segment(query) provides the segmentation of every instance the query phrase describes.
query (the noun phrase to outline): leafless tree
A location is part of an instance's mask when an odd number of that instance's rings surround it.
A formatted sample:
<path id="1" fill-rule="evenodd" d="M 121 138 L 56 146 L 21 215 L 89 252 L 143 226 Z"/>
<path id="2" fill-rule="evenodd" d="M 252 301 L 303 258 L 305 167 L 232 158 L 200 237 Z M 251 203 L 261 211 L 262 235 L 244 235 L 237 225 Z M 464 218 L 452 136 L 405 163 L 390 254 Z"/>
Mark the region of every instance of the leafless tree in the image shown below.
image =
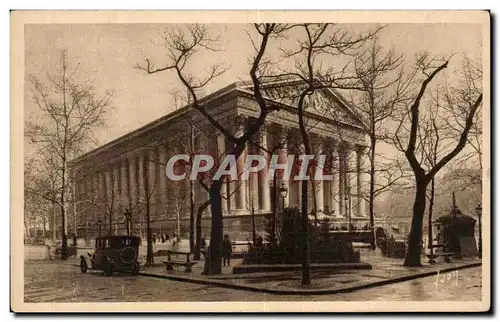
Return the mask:
<path id="1" fill-rule="evenodd" d="M 237 136 L 212 116 L 199 98 L 198 91 L 203 88 L 215 78 L 223 74 L 227 70 L 219 64 L 213 65 L 207 69 L 208 76 L 202 79 L 198 79 L 188 72 L 187 67 L 196 55 L 206 51 L 217 51 L 216 45 L 218 38 L 211 38 L 208 29 L 202 25 L 190 25 L 185 29 L 167 30 L 162 37 L 163 44 L 167 51 L 167 61 L 164 66 L 158 67 L 148 58 L 144 64 L 136 66 L 150 74 L 168 71 L 172 71 L 189 92 L 192 99 L 191 107 L 200 113 L 222 134 L 231 145 L 228 150 L 238 159 L 244 151 L 247 142 L 259 129 L 263 125 L 268 114 L 278 108 L 275 106 L 271 106 L 264 98 L 261 92 L 261 82 L 269 63 L 263 58 L 270 40 L 277 37 L 287 27 L 276 24 L 256 24 L 255 29 L 258 34 L 258 44 L 252 41 L 256 54 L 251 61 L 250 74 L 252 80 L 254 94 L 260 110 L 259 116 L 250 122 L 241 135 Z M 210 263 L 209 274 L 221 274 L 221 252 L 223 229 L 223 223 L 221 203 L 221 188 L 223 184 L 223 180 L 211 180 L 209 193 L 212 219 L 210 249 Z"/>
<path id="2" fill-rule="evenodd" d="M 349 63 L 338 68 L 327 59 L 333 59 L 342 56 L 351 56 L 363 45 L 365 41 L 373 37 L 380 29 L 379 28 L 362 35 L 358 35 L 334 24 L 304 24 L 293 25 L 289 28 L 301 31 L 303 35 L 297 39 L 297 45 L 293 48 L 282 48 L 283 53 L 287 59 L 293 59 L 295 67 L 291 70 L 283 70 L 279 77 L 295 77 L 299 80 L 293 104 L 297 108 L 300 133 L 304 151 L 299 151 L 310 156 L 312 151 L 310 137 L 307 127 L 307 107 L 312 108 L 313 104 L 308 98 L 316 92 L 329 88 L 342 88 L 347 89 L 357 87 L 354 75 L 347 71 Z M 309 181 L 304 179 L 301 183 L 301 225 L 303 238 L 302 243 L 302 285 L 310 285 L 310 272 L 309 268 L 310 262 L 308 203 L 308 191 Z M 309 176 L 313 175 L 311 166 L 305 171 Z"/>
<path id="3" fill-rule="evenodd" d="M 112 93 L 107 91 L 99 96 L 90 81 L 78 80 L 78 68 L 71 69 L 66 50 L 61 50 L 60 55 L 59 68 L 57 72 L 46 76 L 46 81 L 36 76 L 30 76 L 29 80 L 32 87 L 32 100 L 38 109 L 42 119 L 35 122 L 27 122 L 25 135 L 31 138 L 39 150 L 44 150 L 54 155 L 53 161 L 54 171 L 57 178 L 55 187 L 56 195 L 53 201 L 60 207 L 62 226 L 62 258 L 67 259 L 66 215 L 68 208 L 68 197 L 70 185 L 70 173 L 67 163 L 88 148 L 90 144 L 95 144 L 93 133 L 95 129 L 104 126 L 104 116 L 110 105 Z"/>
<path id="4" fill-rule="evenodd" d="M 455 109 L 464 105 L 462 123 L 462 130 L 456 141 L 444 143 L 439 149 L 441 154 L 434 166 L 430 166 L 425 170 L 424 156 L 420 151 L 425 148 L 423 143 L 425 134 L 422 130 L 423 125 L 421 121 L 426 110 L 432 109 L 433 104 L 425 104 L 424 95 L 431 90 L 429 86 L 439 73 L 448 67 L 449 59 L 439 61 L 425 54 L 418 57 L 416 65 L 419 72 L 423 73 L 423 79 L 419 84 L 416 94 L 400 116 L 394 138 L 396 147 L 403 151 L 415 176 L 415 196 L 410 236 L 404 266 L 421 266 L 420 253 L 423 221 L 426 205 L 426 197 L 428 185 L 439 171 L 462 151 L 467 142 L 469 133 L 473 125 L 477 110 L 482 102 L 482 89 L 477 90 L 472 96 L 454 96 L 455 100 L 450 100 L 442 103 L 448 104 L 449 108 Z M 457 86 L 466 92 L 470 84 L 462 78 Z"/>
<path id="5" fill-rule="evenodd" d="M 374 37 L 363 52 L 354 59 L 354 69 L 358 84 L 358 89 L 354 92 L 351 101 L 367 126 L 367 131 L 370 142 L 368 154 L 370 163 L 369 176 L 369 191 L 368 195 L 370 226 L 374 234 L 374 206 L 376 196 L 385 191 L 403 177 L 399 160 L 388 161 L 377 153 L 377 144 L 387 136 L 387 125 L 386 120 L 392 116 L 400 104 L 404 104 L 408 99 L 407 95 L 414 73 L 406 75 L 402 65 L 404 56 L 398 55 L 392 50 L 386 52 L 378 42 L 378 37 Z M 375 249 L 375 238 L 372 238 L 372 249 Z"/>
<path id="6" fill-rule="evenodd" d="M 444 88 L 443 100 L 446 104 L 441 104 L 444 111 L 451 116 L 445 121 L 451 135 L 458 136 L 463 131 L 468 108 L 473 105 L 473 99 L 482 92 L 481 85 L 483 73 L 479 64 L 466 56 L 462 61 L 462 67 L 458 72 L 466 86 L 458 86 L 455 84 L 450 84 Z M 477 116 L 469 132 L 466 145 L 469 149 L 464 149 L 464 153 L 454 162 L 458 167 L 466 169 L 471 167 L 479 169 L 479 171 L 463 171 L 455 172 L 464 183 L 468 183 L 472 185 L 478 185 L 482 190 L 482 158 L 483 154 L 482 143 L 483 126 L 482 117 L 482 105 L 480 105 L 476 112 Z"/>

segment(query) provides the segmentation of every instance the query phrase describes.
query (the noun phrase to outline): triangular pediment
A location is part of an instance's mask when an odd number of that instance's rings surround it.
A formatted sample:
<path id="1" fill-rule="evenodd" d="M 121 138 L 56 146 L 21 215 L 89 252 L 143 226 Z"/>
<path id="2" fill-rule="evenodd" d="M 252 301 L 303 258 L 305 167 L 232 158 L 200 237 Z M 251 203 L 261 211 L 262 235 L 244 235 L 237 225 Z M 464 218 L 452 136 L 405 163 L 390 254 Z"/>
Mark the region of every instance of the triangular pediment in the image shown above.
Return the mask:
<path id="1" fill-rule="evenodd" d="M 307 96 L 304 102 L 306 112 L 312 113 L 339 121 L 345 123 L 358 126 L 364 126 L 362 119 L 355 110 L 338 91 L 329 88 L 319 90 Z M 262 89 L 264 98 L 284 104 L 291 107 L 297 107 L 301 90 L 305 85 L 299 81 L 285 81 L 263 84 Z M 253 94 L 253 86 L 248 84 L 242 87 L 242 89 Z"/>

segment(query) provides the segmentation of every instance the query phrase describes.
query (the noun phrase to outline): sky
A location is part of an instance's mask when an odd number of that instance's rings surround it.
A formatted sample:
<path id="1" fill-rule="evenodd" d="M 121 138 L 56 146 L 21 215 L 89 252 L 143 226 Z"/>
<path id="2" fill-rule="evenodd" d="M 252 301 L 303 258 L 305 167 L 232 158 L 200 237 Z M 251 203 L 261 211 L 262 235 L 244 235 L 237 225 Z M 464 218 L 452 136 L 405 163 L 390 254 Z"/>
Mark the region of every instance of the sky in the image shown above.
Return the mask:
<path id="1" fill-rule="evenodd" d="M 78 63 L 82 79 L 88 79 L 94 82 L 97 89 L 103 92 L 107 89 L 114 91 L 112 108 L 107 118 L 107 128 L 97 132 L 98 140 L 102 145 L 150 122 L 176 109 L 171 92 L 177 90 L 183 90 L 173 72 L 164 72 L 152 75 L 136 68 L 136 64 L 143 62 L 147 58 L 153 59 L 159 68 L 165 61 L 165 48 L 159 44 L 159 36 L 166 29 L 176 25 L 162 24 L 41 24 L 25 26 L 25 76 L 32 75 L 42 76 L 55 70 L 60 49 L 67 49 L 70 61 L 75 67 Z M 418 52 L 427 51 L 436 56 L 448 56 L 452 54 L 463 53 L 479 61 L 482 54 L 481 26 L 473 24 L 432 24 L 389 24 L 379 35 L 380 39 L 379 43 L 388 49 L 393 48 L 398 53 L 403 54 L 411 60 Z M 248 73 L 249 68 L 248 59 L 252 57 L 253 50 L 246 31 L 252 31 L 252 26 L 241 24 L 209 24 L 211 34 L 220 36 L 219 48 L 225 50 L 214 53 L 203 52 L 190 63 L 190 71 L 197 76 L 205 70 L 209 64 L 221 63 L 229 69 L 225 74 L 217 79 L 206 88 L 205 95 L 236 81 L 249 78 Z M 25 118 L 37 117 L 37 108 L 29 101 L 30 85 L 25 82 Z M 344 24 L 343 27 L 356 31 L 366 30 L 376 25 Z M 277 54 L 277 43 L 271 43 L 271 55 Z M 294 40 L 293 35 L 288 41 L 291 45 Z"/>

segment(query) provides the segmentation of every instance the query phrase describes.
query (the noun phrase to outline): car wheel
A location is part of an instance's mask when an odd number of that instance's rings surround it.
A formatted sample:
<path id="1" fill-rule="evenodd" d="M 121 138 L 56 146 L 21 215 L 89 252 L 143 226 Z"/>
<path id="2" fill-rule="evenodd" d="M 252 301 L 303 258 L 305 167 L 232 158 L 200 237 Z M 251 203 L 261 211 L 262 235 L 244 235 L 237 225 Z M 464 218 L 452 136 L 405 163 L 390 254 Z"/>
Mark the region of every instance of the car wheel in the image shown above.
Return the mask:
<path id="1" fill-rule="evenodd" d="M 86 273 L 88 269 L 87 263 L 86 263 L 85 259 L 82 258 L 80 262 L 80 268 L 82 273 Z"/>
<path id="2" fill-rule="evenodd" d="M 113 272 L 113 270 L 112 265 L 108 262 L 107 261 L 104 265 L 103 269 L 104 273 L 104 275 L 110 277 L 108 276 L 112 276 Z"/>

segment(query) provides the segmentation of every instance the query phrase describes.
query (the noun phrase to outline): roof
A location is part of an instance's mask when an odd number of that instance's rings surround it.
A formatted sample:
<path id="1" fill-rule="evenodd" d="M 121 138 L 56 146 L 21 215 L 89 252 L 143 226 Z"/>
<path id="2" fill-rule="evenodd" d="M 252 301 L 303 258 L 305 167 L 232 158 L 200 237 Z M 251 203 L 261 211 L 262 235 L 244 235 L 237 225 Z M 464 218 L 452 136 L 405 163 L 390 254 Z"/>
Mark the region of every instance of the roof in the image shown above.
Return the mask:
<path id="1" fill-rule="evenodd" d="M 70 161 L 70 166 L 84 160 L 100 154 L 102 152 L 114 147 L 127 140 L 138 137 L 152 129 L 157 128 L 194 110 L 191 103 L 165 115 L 139 128 L 113 140 L 86 153 Z M 271 81 L 264 83 L 262 88 L 263 96 L 266 100 L 294 108 L 293 102 L 289 102 L 283 97 L 273 97 L 273 89 L 280 88 L 285 88 L 299 85 L 302 81 L 299 79 L 287 77 L 285 78 Z M 204 105 L 235 92 L 253 96 L 253 83 L 250 81 L 237 81 L 210 94 L 200 99 L 200 104 Z M 361 116 L 343 96 L 340 92 L 334 89 L 326 88 L 319 91 L 337 101 L 347 113 L 356 126 L 366 130 L 366 125 Z"/>
<path id="2" fill-rule="evenodd" d="M 120 235 L 114 235 L 110 236 L 101 236 L 96 238 L 97 240 L 110 239 L 123 239 L 127 238 L 136 239 L 140 239 L 140 237 L 138 236 Z"/>
<path id="3" fill-rule="evenodd" d="M 455 210 L 451 210 L 449 214 L 444 215 L 438 218 L 433 222 L 436 223 L 445 224 L 456 223 L 475 223 L 476 219 L 470 216 L 466 215 L 463 214 L 460 210 L 461 209 L 456 208 Z"/>

